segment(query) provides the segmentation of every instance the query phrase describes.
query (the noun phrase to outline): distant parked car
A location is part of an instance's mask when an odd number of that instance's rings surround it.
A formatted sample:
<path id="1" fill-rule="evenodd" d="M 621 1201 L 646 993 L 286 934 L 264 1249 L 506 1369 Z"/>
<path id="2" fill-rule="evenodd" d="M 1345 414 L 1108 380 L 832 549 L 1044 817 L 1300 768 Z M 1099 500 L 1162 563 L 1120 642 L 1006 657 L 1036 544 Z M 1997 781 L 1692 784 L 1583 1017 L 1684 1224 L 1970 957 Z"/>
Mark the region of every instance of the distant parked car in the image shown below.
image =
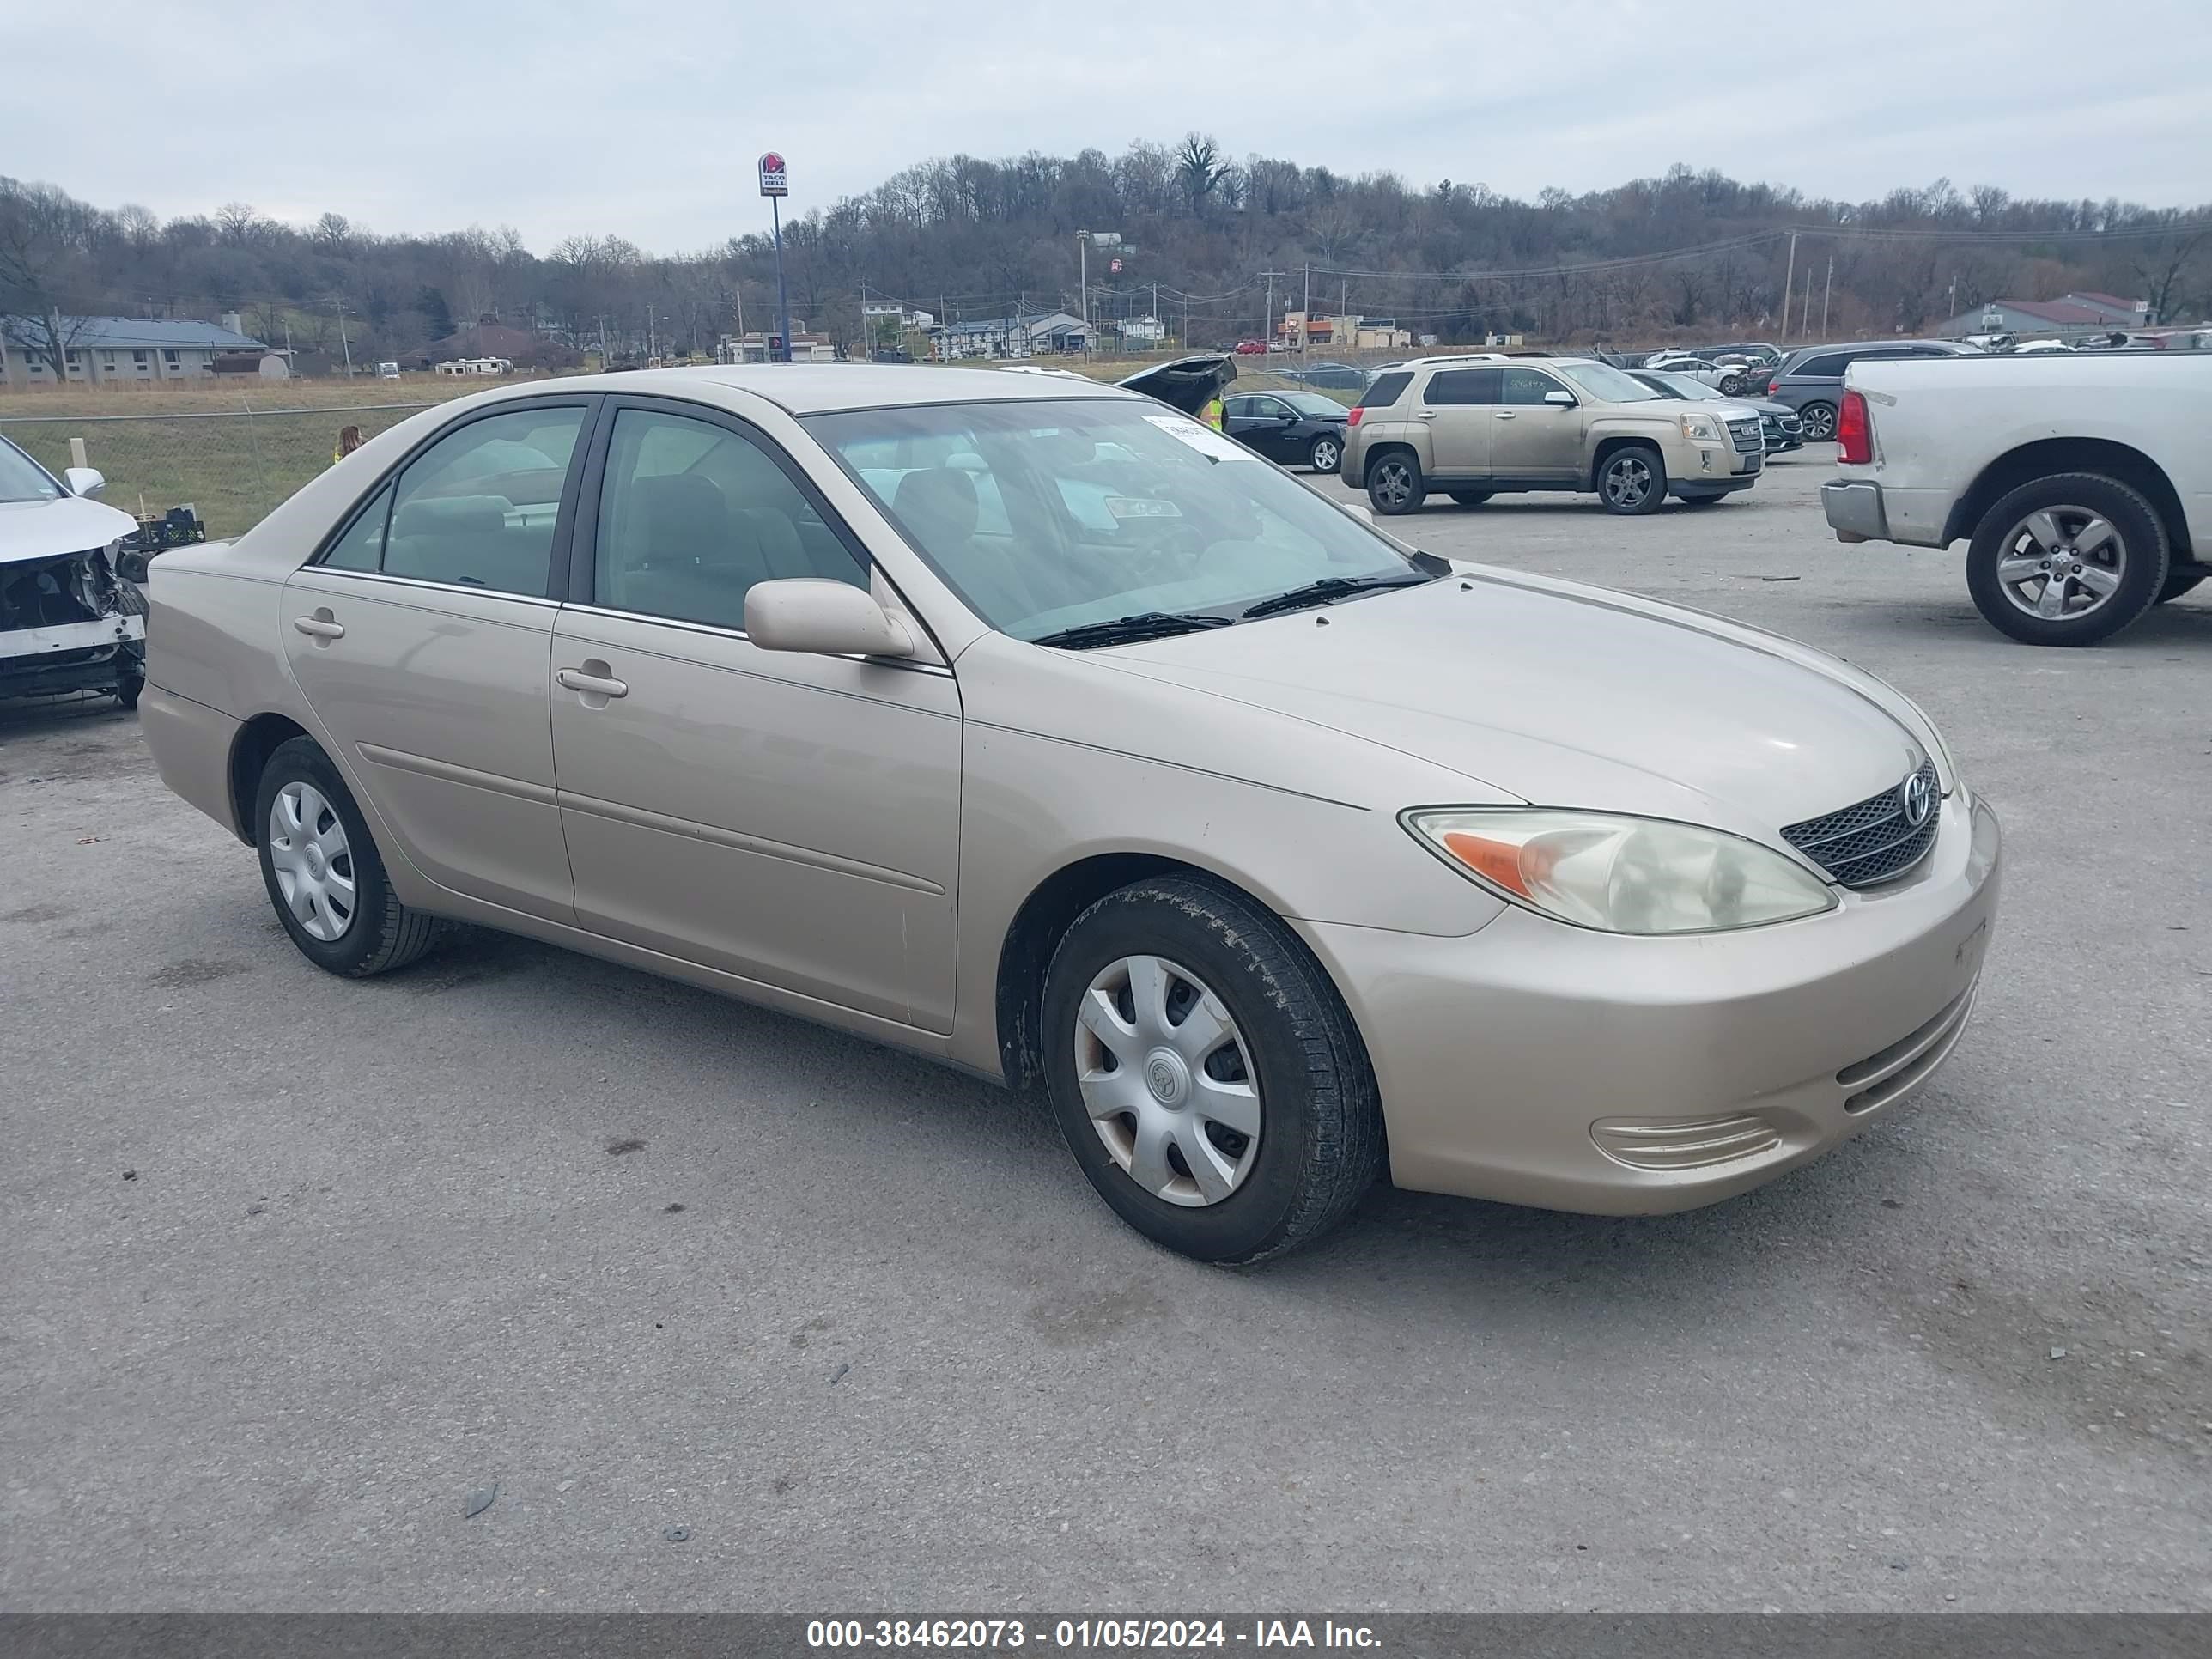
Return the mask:
<path id="1" fill-rule="evenodd" d="M 1960 342 L 1934 339 L 1902 339 L 1803 347 L 1796 350 L 1776 368 L 1765 389 L 1767 398 L 1795 408 L 1802 418 L 1807 441 L 1827 441 L 1834 439 L 1846 368 L 1858 361 L 1981 355 L 1979 349 Z"/>
<path id="2" fill-rule="evenodd" d="M 1722 360 L 1668 355 L 1644 364 L 1647 369 L 1688 376 L 1725 395 L 1734 397 L 1753 391 L 1763 384 L 1760 373 L 1744 359 Z"/>
<path id="3" fill-rule="evenodd" d="M 1264 355 L 1267 348 L 1262 342 L 1249 338 L 1238 341 L 1233 349 L 1237 355 Z"/>
<path id="4" fill-rule="evenodd" d="M 1668 371 L 1631 370 L 1632 377 L 1666 397 L 1698 402 L 1724 404 L 1731 412 L 1728 418 L 1734 418 L 1734 411 L 1745 409 L 1759 416 L 1766 453 L 1770 455 L 1803 447 L 1802 421 L 1789 406 L 1762 398 L 1728 396 L 1693 377 Z"/>
<path id="5" fill-rule="evenodd" d="M 1371 378 L 1370 371 L 1349 363 L 1326 361 L 1293 368 L 1280 368 L 1273 371 L 1311 387 L 1356 391 L 1364 390 Z"/>
<path id="6" fill-rule="evenodd" d="M 1261 455 L 1286 465 L 1309 465 L 1317 473 L 1334 474 L 1340 465 L 1349 412 L 1348 407 L 1314 391 L 1242 394 L 1226 398 L 1224 407 L 1227 434 Z"/>

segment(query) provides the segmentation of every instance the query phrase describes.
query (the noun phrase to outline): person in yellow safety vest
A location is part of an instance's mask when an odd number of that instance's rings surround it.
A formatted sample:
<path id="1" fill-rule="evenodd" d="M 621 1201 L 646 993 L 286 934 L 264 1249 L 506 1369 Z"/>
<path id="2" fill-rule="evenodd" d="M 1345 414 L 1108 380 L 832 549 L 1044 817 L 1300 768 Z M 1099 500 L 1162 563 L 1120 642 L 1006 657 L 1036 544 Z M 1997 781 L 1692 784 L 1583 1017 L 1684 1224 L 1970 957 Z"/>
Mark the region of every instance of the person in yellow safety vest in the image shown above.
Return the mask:
<path id="1" fill-rule="evenodd" d="M 1218 431 L 1224 430 L 1224 418 L 1223 401 L 1218 390 L 1207 398 L 1201 410 L 1200 418 L 1204 424 Z"/>
<path id="2" fill-rule="evenodd" d="M 335 465 L 361 446 L 364 441 L 358 425 L 349 424 L 342 428 L 332 458 L 332 465 Z"/>

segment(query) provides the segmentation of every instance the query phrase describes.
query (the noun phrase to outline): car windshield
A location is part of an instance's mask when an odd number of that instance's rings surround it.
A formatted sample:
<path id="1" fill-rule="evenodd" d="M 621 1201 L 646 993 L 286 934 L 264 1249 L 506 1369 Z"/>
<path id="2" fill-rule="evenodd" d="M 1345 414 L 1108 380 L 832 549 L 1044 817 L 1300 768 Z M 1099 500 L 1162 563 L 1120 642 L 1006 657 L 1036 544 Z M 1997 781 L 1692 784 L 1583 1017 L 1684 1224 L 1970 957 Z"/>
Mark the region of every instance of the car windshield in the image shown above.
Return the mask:
<path id="1" fill-rule="evenodd" d="M 1602 402 L 1622 403 L 1656 400 L 1661 395 L 1623 371 L 1599 363 L 1554 363 L 1548 365 L 1589 397 Z"/>
<path id="2" fill-rule="evenodd" d="M 1415 580 L 1433 574 L 1357 520 L 1228 438 L 1173 410 L 1132 398 L 965 404 L 866 410 L 811 416 L 805 423 L 963 600 L 994 629 L 1026 641 L 1146 613 L 1236 617 L 1254 604 L 1327 579 Z"/>
<path id="3" fill-rule="evenodd" d="M 47 473 L 27 455 L 4 440 L 0 440 L 0 501 L 24 501 L 57 499 L 64 493 Z"/>
<path id="4" fill-rule="evenodd" d="M 1316 392 L 1291 392 L 1274 394 L 1302 413 L 1328 416 L 1343 416 L 1346 412 L 1346 404 Z"/>
<path id="5" fill-rule="evenodd" d="M 1659 371 L 1655 376 L 1674 395 L 1680 398 L 1704 400 L 1719 400 L 1723 395 L 1711 386 L 1686 374 Z"/>

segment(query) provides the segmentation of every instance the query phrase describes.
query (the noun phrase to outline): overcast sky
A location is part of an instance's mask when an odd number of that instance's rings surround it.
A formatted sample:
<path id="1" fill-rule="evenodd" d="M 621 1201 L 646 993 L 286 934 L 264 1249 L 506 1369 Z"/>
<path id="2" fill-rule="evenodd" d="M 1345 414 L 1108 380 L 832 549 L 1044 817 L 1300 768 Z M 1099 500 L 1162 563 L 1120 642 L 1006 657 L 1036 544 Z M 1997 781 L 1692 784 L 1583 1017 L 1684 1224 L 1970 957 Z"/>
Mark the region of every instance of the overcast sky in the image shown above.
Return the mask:
<path id="1" fill-rule="evenodd" d="M 273 217 L 303 222 L 332 208 L 380 232 L 514 225 L 539 252 L 571 232 L 617 233 L 655 252 L 697 249 L 767 224 L 753 160 L 772 146 L 791 161 L 793 211 L 865 190 L 902 166 L 943 154 L 1068 153 L 1210 131 L 1237 159 L 1256 151 L 1352 173 L 1389 167 L 1419 185 L 1444 178 L 1527 197 L 1552 184 L 1577 193 L 1685 163 L 1856 200 L 1942 177 L 2033 195 L 2193 205 L 2212 199 L 2212 9 L 2201 0 L 1790 0 L 1779 6 L 1649 0 L 1501 0 L 1409 9 L 1279 0 L 1061 7 L 975 0 L 941 6 L 654 0 L 629 4 L 396 0 L 337 6 L 305 0 L 90 0 L 64 10 L 14 5 L 0 25 L 0 173 L 51 182 L 106 207 L 137 201 L 167 217 L 246 200 Z"/>

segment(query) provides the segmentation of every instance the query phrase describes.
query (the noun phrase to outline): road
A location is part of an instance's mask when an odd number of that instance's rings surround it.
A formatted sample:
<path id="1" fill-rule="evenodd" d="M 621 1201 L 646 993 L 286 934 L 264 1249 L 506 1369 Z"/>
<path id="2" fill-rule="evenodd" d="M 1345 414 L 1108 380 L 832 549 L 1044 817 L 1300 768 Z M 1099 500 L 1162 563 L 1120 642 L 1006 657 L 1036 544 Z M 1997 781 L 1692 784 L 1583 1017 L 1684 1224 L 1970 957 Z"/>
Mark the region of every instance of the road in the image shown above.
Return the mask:
<path id="1" fill-rule="evenodd" d="M 361 985 L 323 977 L 285 944 L 246 852 L 160 787 L 131 720 L 105 706 L 0 708 L 0 1604 L 13 1609 L 1490 1610 L 2212 1608 L 2212 907 L 2205 876 L 2212 600 L 2197 595 L 2094 652 L 2033 651 L 2002 640 L 1971 611 L 1954 556 L 1836 546 L 1813 505 L 1823 459 L 1785 459 L 1747 499 L 1625 522 L 1565 498 L 1428 511 L 1412 527 L 1432 550 L 1641 590 L 1804 637 L 1890 677 L 1927 706 L 2009 832 L 2006 902 L 1975 1027 L 1919 1103 L 1819 1164 L 1722 1207 L 1658 1220 L 1589 1219 L 1380 1190 L 1323 1249 L 1246 1275 L 1197 1267 L 1142 1243 L 1096 1201 L 1041 1111 L 977 1082 L 810 1026 L 532 944 L 468 933 L 408 973 Z"/>

